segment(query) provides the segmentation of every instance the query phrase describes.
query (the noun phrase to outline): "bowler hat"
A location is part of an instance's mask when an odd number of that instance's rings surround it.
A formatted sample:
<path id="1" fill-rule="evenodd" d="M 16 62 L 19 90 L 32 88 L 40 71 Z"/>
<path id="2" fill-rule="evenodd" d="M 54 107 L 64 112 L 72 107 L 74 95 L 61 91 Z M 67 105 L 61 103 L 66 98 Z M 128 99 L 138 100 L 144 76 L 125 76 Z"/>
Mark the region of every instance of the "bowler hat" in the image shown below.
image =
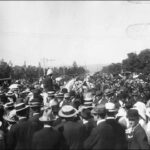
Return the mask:
<path id="1" fill-rule="evenodd" d="M 139 114 L 137 109 L 133 108 L 132 108 L 130 109 L 129 109 L 127 113 L 127 118 L 128 116 L 129 120 L 134 120 L 139 118 Z"/>

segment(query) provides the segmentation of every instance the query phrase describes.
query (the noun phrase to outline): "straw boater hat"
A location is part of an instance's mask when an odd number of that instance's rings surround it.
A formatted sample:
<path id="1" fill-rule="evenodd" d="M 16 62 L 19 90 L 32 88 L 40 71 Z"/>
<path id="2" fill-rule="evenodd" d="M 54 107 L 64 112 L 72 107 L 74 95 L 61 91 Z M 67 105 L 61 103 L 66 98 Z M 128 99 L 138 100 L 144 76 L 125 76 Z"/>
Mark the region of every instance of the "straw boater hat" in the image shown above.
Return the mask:
<path id="1" fill-rule="evenodd" d="M 115 104 L 111 102 L 109 102 L 105 104 L 105 107 L 108 112 L 117 112 L 117 110 Z"/>
<path id="2" fill-rule="evenodd" d="M 76 116 L 78 113 L 78 112 L 73 106 L 69 105 L 66 105 L 62 106 L 62 107 L 59 112 L 60 113 L 58 113 L 60 117 L 68 118 Z"/>
<path id="3" fill-rule="evenodd" d="M 43 105 L 41 101 L 37 98 L 33 98 L 29 103 L 29 107 L 33 108 L 34 107 L 42 107 Z"/>
<path id="4" fill-rule="evenodd" d="M 15 107 L 16 112 L 18 112 L 28 109 L 29 106 L 24 104 L 25 103 L 18 103 L 20 104 L 16 104 Z"/>

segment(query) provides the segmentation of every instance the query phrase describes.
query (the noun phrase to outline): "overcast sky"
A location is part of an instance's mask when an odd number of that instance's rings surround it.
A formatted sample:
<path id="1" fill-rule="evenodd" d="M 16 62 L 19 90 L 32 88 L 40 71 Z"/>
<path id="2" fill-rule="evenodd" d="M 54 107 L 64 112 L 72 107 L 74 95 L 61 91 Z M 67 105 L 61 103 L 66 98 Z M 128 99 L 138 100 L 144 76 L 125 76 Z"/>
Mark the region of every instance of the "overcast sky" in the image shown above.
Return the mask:
<path id="1" fill-rule="evenodd" d="M 58 65 L 71 65 L 74 60 L 80 65 L 97 64 L 106 64 L 120 62 L 127 57 L 127 53 L 132 52 L 137 52 L 137 53 L 146 48 L 150 48 L 150 2 L 143 2 L 139 3 L 123 1 L 54 1 L 0 1 L 0 57 L 7 61 L 11 60 L 13 64 L 23 65 L 25 60 L 28 65 L 38 65 L 38 62 L 45 58 L 50 59 L 54 59 L 54 61 L 48 61 L 47 65 L 51 66 Z"/>

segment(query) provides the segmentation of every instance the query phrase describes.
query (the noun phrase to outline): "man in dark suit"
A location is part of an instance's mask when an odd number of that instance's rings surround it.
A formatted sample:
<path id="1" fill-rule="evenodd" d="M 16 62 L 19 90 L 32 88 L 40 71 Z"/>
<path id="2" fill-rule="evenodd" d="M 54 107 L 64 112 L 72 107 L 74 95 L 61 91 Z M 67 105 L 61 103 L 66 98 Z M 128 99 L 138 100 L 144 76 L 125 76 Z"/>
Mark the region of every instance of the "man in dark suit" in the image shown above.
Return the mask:
<path id="1" fill-rule="evenodd" d="M 27 134 L 28 140 L 28 149 L 30 150 L 31 148 L 33 134 L 37 131 L 41 129 L 42 129 L 43 125 L 43 123 L 39 121 L 39 119 L 41 116 L 41 108 L 42 104 L 40 100 L 38 98 L 34 98 L 31 100 L 29 105 L 32 112 L 32 116 L 30 117 L 28 121 L 29 125 Z"/>
<path id="2" fill-rule="evenodd" d="M 81 122 L 82 122 L 85 129 L 85 139 L 88 138 L 88 137 L 90 134 L 93 128 L 96 127 L 96 122 L 93 117 L 91 113 L 91 109 L 93 108 L 89 107 L 83 107 L 85 106 L 82 107 L 81 105 L 80 110 L 80 114 Z"/>
<path id="3" fill-rule="evenodd" d="M 110 125 L 111 125 L 115 134 L 114 141 L 115 139 L 114 148 L 115 149 L 127 149 L 127 142 L 126 138 L 125 129 L 124 130 L 123 126 L 120 125 L 115 118 L 115 116 L 117 112 L 117 110 L 115 104 L 111 102 L 109 102 L 105 104 L 106 112 L 106 122 Z"/>
<path id="4" fill-rule="evenodd" d="M 83 149 L 83 143 L 84 133 L 84 129 L 83 124 L 79 123 L 77 119 L 76 119 L 78 112 L 73 106 L 69 105 L 64 105 L 60 110 L 58 114 L 59 114 L 59 116 L 65 119 L 65 122 L 64 122 L 56 127 L 63 135 L 66 141 L 67 145 L 67 146 L 69 149 L 70 150 L 74 150 Z"/>
<path id="5" fill-rule="evenodd" d="M 139 123 L 139 115 L 137 110 L 135 109 L 129 109 L 128 112 L 127 116 L 128 116 L 130 127 L 131 125 L 131 130 L 130 130 L 131 132 L 127 134 L 128 136 L 127 135 L 128 139 L 128 149 L 150 149 L 149 144 L 148 146 L 148 141 L 147 136 L 144 130 Z"/>
<path id="6" fill-rule="evenodd" d="M 50 69 L 48 69 L 46 77 L 43 82 L 44 88 L 46 92 L 51 91 L 55 90 L 54 89 L 53 81 L 52 77 L 53 75 L 53 71 Z"/>
<path id="7" fill-rule="evenodd" d="M 114 145 L 114 133 L 112 127 L 108 124 L 106 123 L 105 119 L 106 113 L 105 106 L 103 105 L 98 105 L 91 111 L 94 116 L 94 118 L 97 122 L 97 126 L 93 129 L 89 137 L 85 140 L 84 145 L 84 149 L 88 149 L 92 150 L 91 149 L 95 150 L 106 149 L 113 149 Z"/>
<path id="8" fill-rule="evenodd" d="M 35 133 L 33 136 L 32 145 L 32 149 L 36 150 L 40 150 L 44 149 L 45 150 L 56 149 L 60 150 L 58 149 L 66 149 L 65 144 L 65 142 L 62 136 L 59 132 L 60 131 L 58 131 L 52 127 L 52 124 L 55 118 L 54 114 L 53 116 L 52 110 L 45 110 L 42 117 L 39 118 L 40 121 L 44 123 L 44 128 L 43 128 Z"/>
<path id="9" fill-rule="evenodd" d="M 10 150 L 8 149 L 15 150 L 21 150 L 19 149 L 26 150 L 27 148 L 27 142 L 26 144 L 27 139 L 26 132 L 27 134 L 28 126 L 27 118 L 28 110 L 28 106 L 24 106 L 26 105 L 24 103 L 20 103 L 15 106 L 17 117 L 18 115 L 19 121 L 17 123 L 12 126 L 8 134 L 7 141 L 7 149 Z"/>

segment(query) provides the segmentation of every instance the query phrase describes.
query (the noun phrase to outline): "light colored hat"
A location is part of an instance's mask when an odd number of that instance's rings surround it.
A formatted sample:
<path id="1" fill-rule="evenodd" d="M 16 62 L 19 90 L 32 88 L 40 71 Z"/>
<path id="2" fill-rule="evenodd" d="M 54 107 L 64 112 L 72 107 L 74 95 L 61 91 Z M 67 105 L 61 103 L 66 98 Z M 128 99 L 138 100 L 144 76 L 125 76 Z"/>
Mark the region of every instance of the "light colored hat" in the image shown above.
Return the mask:
<path id="1" fill-rule="evenodd" d="M 16 104 L 15 107 L 16 112 L 22 111 L 28 108 L 30 106 L 23 104 L 25 103 L 18 103 L 20 104 Z"/>
<path id="2" fill-rule="evenodd" d="M 85 95 L 84 98 L 83 105 L 86 106 L 91 106 L 92 108 L 93 104 L 93 98 L 91 94 L 92 93 L 89 93 Z"/>
<path id="3" fill-rule="evenodd" d="M 48 75 L 54 74 L 53 73 L 52 69 L 48 69 L 47 74 Z"/>
<path id="4" fill-rule="evenodd" d="M 19 87 L 19 85 L 17 84 L 13 84 L 9 86 L 9 89 L 18 89 Z"/>
<path id="5" fill-rule="evenodd" d="M 68 118 L 76 116 L 78 113 L 78 112 L 73 106 L 69 105 L 66 105 L 62 106 L 62 107 L 59 112 L 60 113 L 58 113 L 60 117 Z"/>
<path id="6" fill-rule="evenodd" d="M 105 107 L 108 112 L 117 112 L 117 110 L 115 104 L 111 102 L 109 102 L 105 104 Z"/>
<path id="7" fill-rule="evenodd" d="M 31 101 L 29 103 L 29 107 L 33 108 L 34 107 L 42 107 L 43 105 L 43 103 L 39 100 L 41 99 L 35 98 L 31 99 Z"/>

